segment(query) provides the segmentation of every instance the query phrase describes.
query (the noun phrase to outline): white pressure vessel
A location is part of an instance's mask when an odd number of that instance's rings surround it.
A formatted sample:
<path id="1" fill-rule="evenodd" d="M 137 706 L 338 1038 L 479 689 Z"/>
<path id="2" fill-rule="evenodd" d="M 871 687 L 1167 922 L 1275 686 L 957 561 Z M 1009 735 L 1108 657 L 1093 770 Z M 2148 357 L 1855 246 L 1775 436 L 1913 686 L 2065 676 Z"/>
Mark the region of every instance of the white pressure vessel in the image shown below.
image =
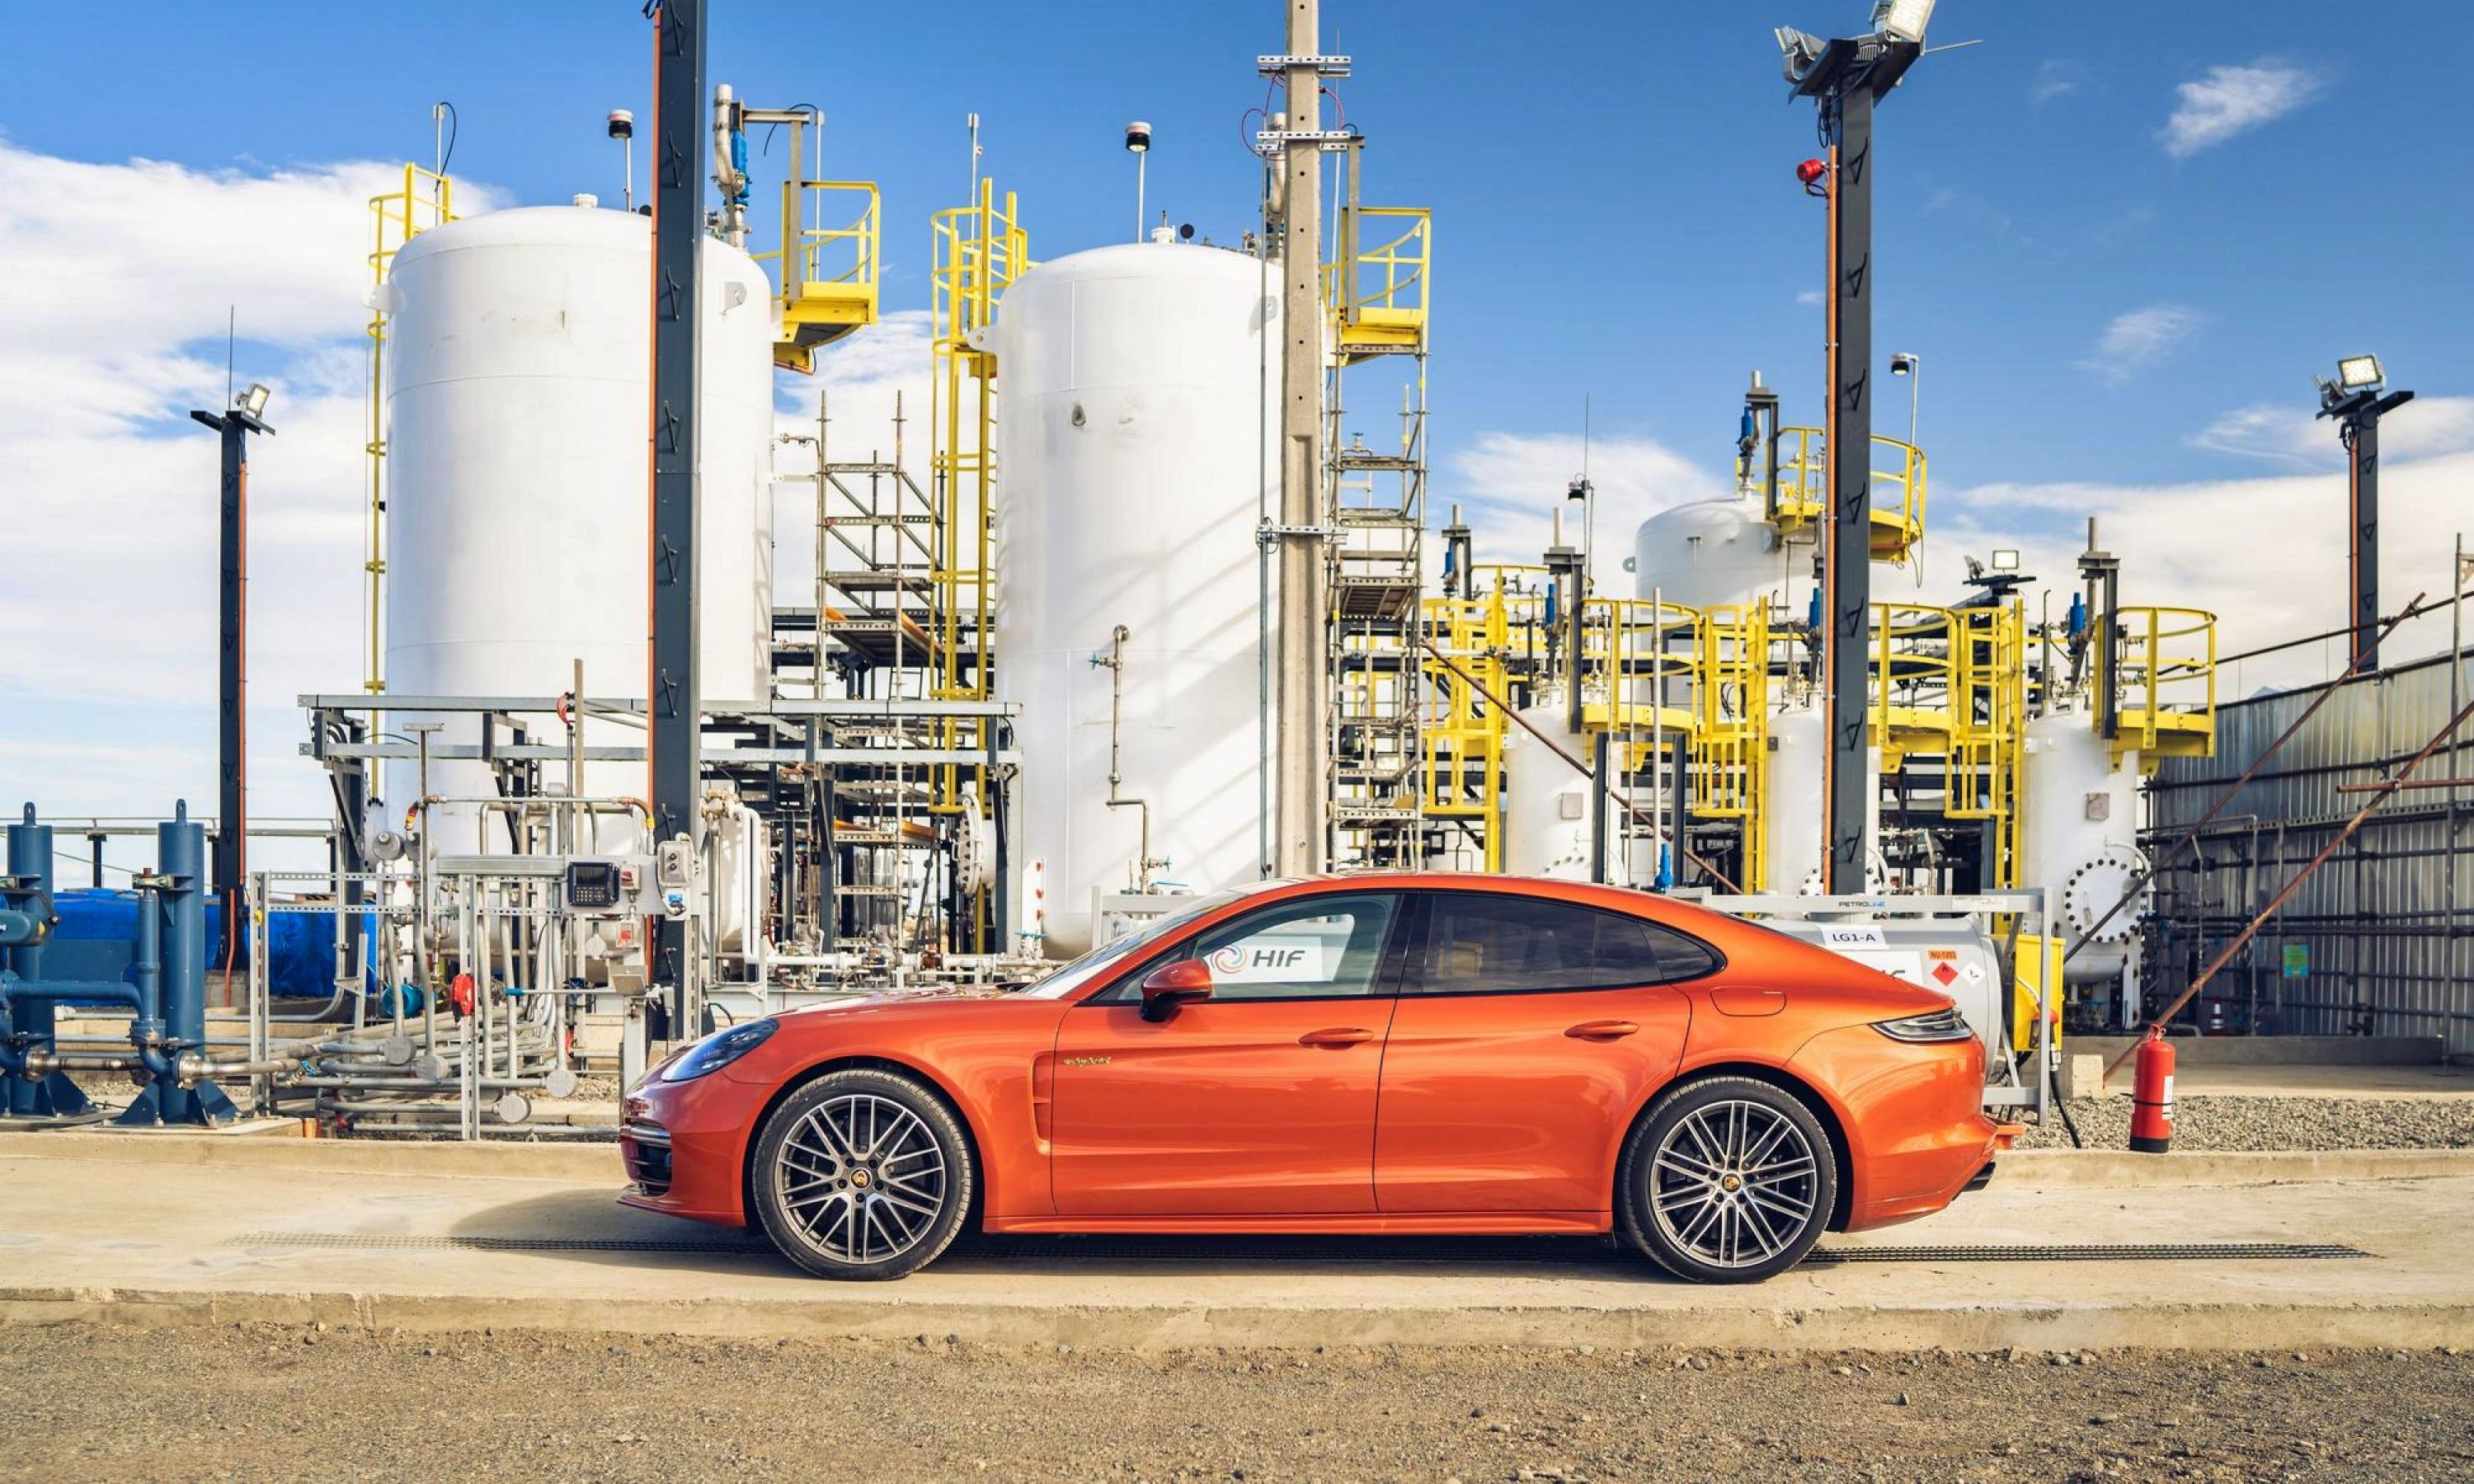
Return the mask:
<path id="1" fill-rule="evenodd" d="M 647 692 L 649 220 L 581 205 L 497 210 L 424 231 L 395 255 L 380 302 L 387 312 L 386 688 L 395 695 L 547 696 L 568 691 L 579 658 L 589 696 L 642 699 Z M 767 279 L 745 252 L 710 239 L 703 246 L 698 602 L 701 695 L 709 701 L 756 701 L 769 695 L 771 374 L 772 309 Z M 434 814 L 430 850 L 465 853 L 486 840 L 472 809 L 447 806 Z M 487 795 L 493 786 L 481 763 L 433 763 L 432 795 Z M 587 771 L 586 791 L 598 795 L 641 793 L 643 769 L 608 763 Z M 409 763 L 388 769 L 385 796 L 399 813 L 417 796 Z M 476 742 L 479 723 L 471 715 L 443 715 L 439 744 Z M 631 830 L 605 826 L 600 850 L 633 849 Z M 594 725 L 594 744 L 641 739 L 641 731 Z M 424 718 L 396 713 L 391 728 Z M 501 829 L 488 848 L 508 849 Z"/>
<path id="2" fill-rule="evenodd" d="M 1046 950 L 1070 955 L 1089 945 L 1097 895 L 1169 881 L 1202 893 L 1260 876 L 1260 641 L 1265 630 L 1255 529 L 1265 510 L 1277 514 L 1278 296 L 1258 259 L 1217 249 L 1148 242 L 1091 250 L 1038 266 L 1007 289 L 1000 311 L 998 689 L 1015 703 L 1024 858 L 1041 863 Z M 1123 699 L 1116 733 L 1120 799 L 1145 801 L 1153 868 L 1140 863 L 1143 808 L 1110 807 L 1111 671 L 1098 663 L 1121 625 Z"/>
<path id="3" fill-rule="evenodd" d="M 1669 508 L 1645 520 L 1636 531 L 1632 567 L 1636 596 L 1698 609 L 1753 603 L 1784 592 L 1788 571 L 1779 530 L 1765 519 L 1758 503 L 1748 498 L 1731 497 L 1688 503 Z"/>
<path id="4" fill-rule="evenodd" d="M 1829 749 L 1828 722 L 1816 705 L 1801 704 L 1769 714 L 1767 725 L 1770 741 L 1761 812 L 1766 843 L 1766 890 L 1770 893 L 1822 895 L 1827 841 L 1824 761 Z M 1867 891 L 1878 889 L 1884 875 L 1879 839 L 1880 757 L 1878 749 L 1868 749 L 1865 791 L 1864 848 Z"/>
<path id="5" fill-rule="evenodd" d="M 2146 857 L 2138 846 L 2138 764 L 2135 751 L 2117 761 L 2089 712 L 2054 712 L 2029 721 L 2022 789 L 2024 881 L 2030 888 L 2049 891 L 2061 927 L 2074 952 L 2067 969 L 2069 983 L 2099 983 L 2119 978 L 2145 910 L 2139 901 L 2104 917 L 2145 874 Z"/>

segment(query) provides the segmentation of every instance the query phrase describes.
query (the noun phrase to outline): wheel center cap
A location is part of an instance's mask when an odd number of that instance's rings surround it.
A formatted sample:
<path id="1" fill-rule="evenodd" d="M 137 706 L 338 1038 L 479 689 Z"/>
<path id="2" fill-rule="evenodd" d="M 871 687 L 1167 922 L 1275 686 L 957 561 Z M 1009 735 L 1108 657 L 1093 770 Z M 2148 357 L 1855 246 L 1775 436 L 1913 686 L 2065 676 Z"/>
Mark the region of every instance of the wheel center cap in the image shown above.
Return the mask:
<path id="1" fill-rule="evenodd" d="M 870 1174 L 864 1167 L 853 1171 L 849 1178 L 853 1186 L 864 1188 L 872 1182 Z"/>
<path id="2" fill-rule="evenodd" d="M 1719 1183 L 1722 1189 L 1731 1193 L 1737 1191 L 1741 1186 L 1742 1183 L 1739 1177 L 1731 1173 L 1724 1176 Z"/>

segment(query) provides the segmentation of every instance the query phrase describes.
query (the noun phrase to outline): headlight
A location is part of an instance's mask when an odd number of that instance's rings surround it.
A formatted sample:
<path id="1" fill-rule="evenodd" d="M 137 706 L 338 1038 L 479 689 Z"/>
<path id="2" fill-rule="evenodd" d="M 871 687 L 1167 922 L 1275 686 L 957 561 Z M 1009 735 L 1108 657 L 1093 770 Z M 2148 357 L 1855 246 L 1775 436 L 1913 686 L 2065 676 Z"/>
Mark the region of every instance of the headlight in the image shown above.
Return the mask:
<path id="1" fill-rule="evenodd" d="M 698 1041 L 659 1075 L 664 1082 L 677 1083 L 704 1076 L 738 1060 L 760 1045 L 775 1032 L 780 1022 L 772 1018 L 764 1018 L 729 1028 Z"/>
<path id="2" fill-rule="evenodd" d="M 1954 1006 L 1919 1015 L 1875 1023 L 1875 1028 L 1894 1040 L 1910 1042 L 1942 1042 L 1973 1040 L 1975 1033 Z"/>

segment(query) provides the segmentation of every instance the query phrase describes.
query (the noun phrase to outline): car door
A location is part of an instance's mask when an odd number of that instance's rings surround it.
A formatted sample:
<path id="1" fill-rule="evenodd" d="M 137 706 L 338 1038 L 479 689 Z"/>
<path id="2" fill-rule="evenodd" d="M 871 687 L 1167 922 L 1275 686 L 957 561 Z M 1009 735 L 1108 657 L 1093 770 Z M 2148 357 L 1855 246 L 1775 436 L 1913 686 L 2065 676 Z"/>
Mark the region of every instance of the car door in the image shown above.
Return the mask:
<path id="1" fill-rule="evenodd" d="M 1379 1067 L 1393 1010 L 1401 898 L 1389 892 L 1325 892 L 1281 899 L 1229 920 L 1133 967 L 1115 984 L 1062 1017 L 1055 1062 L 1052 1185 L 1058 1214 L 1117 1217 L 1264 1216 L 1366 1213 L 1373 1210 L 1372 1153 Z M 1213 969 L 1212 995 L 1154 1020 L 1144 1017 L 1138 984 L 1152 969 L 1179 957 L 1200 957 Z"/>
<path id="2" fill-rule="evenodd" d="M 1609 1172 L 1630 1114 L 1680 1064 L 1688 1025 L 1688 1001 L 1670 984 L 1715 970 L 1718 955 L 1696 942 L 1634 916 L 1539 896 L 1438 890 L 1421 895 L 1384 1064 L 1376 1143 L 1377 1208 L 1386 1214 L 1471 1211 L 1597 1211 L 1610 1207 Z"/>

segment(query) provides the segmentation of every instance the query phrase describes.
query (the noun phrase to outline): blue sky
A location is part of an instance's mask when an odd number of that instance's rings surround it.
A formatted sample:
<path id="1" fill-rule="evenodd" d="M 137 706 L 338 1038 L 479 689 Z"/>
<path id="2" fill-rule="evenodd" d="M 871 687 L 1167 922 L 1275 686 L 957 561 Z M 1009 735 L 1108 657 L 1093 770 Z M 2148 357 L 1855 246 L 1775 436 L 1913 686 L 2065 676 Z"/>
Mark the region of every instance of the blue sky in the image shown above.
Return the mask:
<path id="1" fill-rule="evenodd" d="M 2389 0 L 2344 24 L 2300 1 L 2119 7 L 1947 0 L 1935 38 L 1986 43 L 1928 60 L 1881 111 L 1880 337 L 1926 355 L 1929 440 L 1945 480 L 2200 478 L 2223 471 L 2225 456 L 2190 443 L 2195 423 L 2258 402 L 2308 403 L 2310 373 L 2354 347 L 2372 346 L 2426 394 L 2461 389 L 2474 278 L 2463 267 L 2467 211 L 2441 160 L 2456 123 L 2446 51 L 2430 40 L 2464 18 L 2461 5 Z M 1457 0 L 1328 0 L 1329 44 L 1359 58 L 1344 105 L 1370 136 L 1369 198 L 1432 204 L 1441 245 L 1434 401 L 1440 449 L 1484 426 L 1540 431 L 1577 424 L 1585 390 L 1603 432 L 1637 432 L 1713 464 L 1723 457 L 1743 371 L 1760 365 L 1799 407 L 1812 402 L 1818 313 L 1795 299 L 1820 280 L 1818 213 L 1788 174 L 1811 144 L 1810 108 L 1785 101 L 1767 27 L 1775 19 L 1821 31 L 1861 20 L 1859 0 L 1506 7 Z M 1261 97 L 1250 59 L 1279 44 L 1271 3 L 784 7 L 716 0 L 713 74 L 757 99 L 818 102 L 829 113 L 829 160 L 885 183 L 892 307 L 919 301 L 928 213 L 960 193 L 963 111 L 983 115 L 989 168 L 1023 192 L 1036 250 L 1049 254 L 1115 237 L 1130 210 L 1119 125 L 1136 115 L 1155 123 L 1152 199 L 1225 240 L 1248 225 L 1255 178 L 1238 144 L 1238 113 Z M 248 25 L 200 25 L 188 6 L 123 5 L 109 27 L 72 7 L 20 19 L 1 125 L 18 145 L 78 158 L 158 157 L 203 167 L 427 156 L 431 99 L 453 98 L 462 117 L 455 169 L 533 202 L 614 183 L 603 111 L 646 106 L 648 48 L 631 4 L 259 5 Z M 2317 97 L 2288 115 L 2180 159 L 2159 144 L 2180 83 L 2266 59 L 2316 79 Z M 2184 336 L 2118 383 L 2082 366 L 2113 318 L 2160 303 L 2191 312 Z"/>
<path id="2" fill-rule="evenodd" d="M 2203 603 L 2225 614 L 2229 649 L 2340 622 L 2341 482 L 2309 378 L 2368 347 L 2423 398 L 2390 424 L 2392 589 L 2441 591 L 2450 535 L 2474 523 L 2474 294 L 2446 38 L 2468 12 L 2439 0 L 2345 8 L 2281 0 L 2142 6 L 1944 0 L 1934 41 L 1985 40 L 1925 61 L 1880 111 L 1878 346 L 1924 355 L 1923 440 L 1935 463 L 1925 586 L 1946 588 L 1963 552 L 2014 543 L 2055 579 L 2092 511 L 2127 559 L 2126 597 Z M 18 471 L 12 580 L 0 584 L 0 624 L 46 637 L 0 660 L 0 778 L 77 810 L 160 810 L 163 795 L 211 789 L 213 584 L 204 515 L 215 452 L 184 412 L 221 396 L 224 306 L 241 320 L 240 376 L 277 382 L 279 438 L 259 454 L 253 746 L 263 786 L 311 812 L 317 777 L 293 760 L 292 691 L 356 683 L 361 203 L 389 162 L 429 157 L 431 100 L 458 107 L 453 173 L 505 203 L 618 194 L 609 108 L 649 115 L 650 37 L 633 0 L 258 5 L 233 15 L 167 3 L 25 11 L 0 61 L 0 396 L 50 412 L 0 427 L 0 466 Z M 1577 456 L 1582 397 L 1592 400 L 1596 472 L 1615 529 L 1660 506 L 1721 491 L 1746 372 L 1762 368 L 1797 421 L 1818 412 L 1822 217 L 1791 173 L 1814 150 L 1811 108 L 1786 98 L 1769 26 L 1857 30 L 1863 0 L 1507 7 L 1466 0 L 1323 0 L 1326 48 L 1356 57 L 1342 104 L 1369 137 L 1366 200 L 1432 206 L 1437 226 L 1433 499 L 1472 501 L 1506 553 L 1534 544 Z M 1022 197 L 1035 254 L 1048 258 L 1128 236 L 1132 179 L 1121 125 L 1152 121 L 1151 201 L 1224 242 L 1253 225 L 1258 168 L 1240 146 L 1240 115 L 1265 96 L 1251 59 L 1282 44 L 1273 0 L 804 7 L 716 0 L 713 75 L 757 102 L 824 108 L 827 171 L 883 183 L 891 312 L 924 304 L 929 213 L 961 199 L 967 110 L 982 115 L 986 168 Z M 828 374 L 869 386 L 925 383 L 925 352 L 896 324 L 855 341 Z M 2240 682 L 2307 678 L 2325 658 L 2304 651 Z"/>

